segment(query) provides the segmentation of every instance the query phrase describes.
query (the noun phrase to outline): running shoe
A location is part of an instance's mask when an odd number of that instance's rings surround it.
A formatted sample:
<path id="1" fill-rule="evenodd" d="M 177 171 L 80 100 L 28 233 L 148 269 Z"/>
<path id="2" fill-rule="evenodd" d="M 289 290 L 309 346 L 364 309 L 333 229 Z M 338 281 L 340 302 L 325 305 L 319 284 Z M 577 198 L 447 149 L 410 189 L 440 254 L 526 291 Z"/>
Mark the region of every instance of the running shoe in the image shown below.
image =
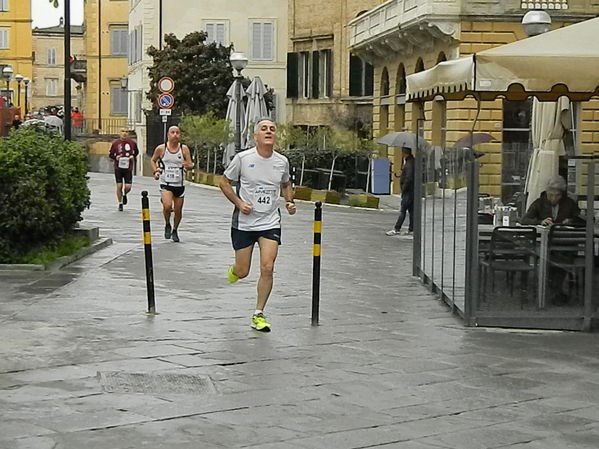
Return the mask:
<path id="1" fill-rule="evenodd" d="M 395 230 L 396 229 L 392 229 L 388 231 L 387 230 L 385 234 L 388 236 L 394 236 L 399 234 L 399 231 Z"/>
<path id="2" fill-rule="evenodd" d="M 180 242 L 180 238 L 179 240 L 177 229 L 173 229 L 171 235 L 171 239 L 172 237 L 173 242 Z"/>
<path id="3" fill-rule="evenodd" d="M 127 205 L 128 201 L 127 196 L 125 193 L 123 196 L 122 203 L 123 205 Z"/>
<path id="4" fill-rule="evenodd" d="M 119 211 L 123 211 L 123 204 L 119 204 L 118 209 Z"/>
<path id="5" fill-rule="evenodd" d="M 257 314 L 253 315 L 252 320 L 251 327 L 256 330 L 258 331 L 265 332 L 270 332 L 271 330 L 271 326 L 266 320 L 264 315 L 260 313 L 261 314 Z"/>
<path id="6" fill-rule="evenodd" d="M 171 237 L 172 229 L 170 224 L 166 224 L 165 227 L 164 231 L 164 235 L 165 239 L 170 239 Z"/>
<path id="7" fill-rule="evenodd" d="M 239 278 L 233 271 L 233 266 L 231 265 L 228 269 L 227 274 L 227 278 L 229 283 L 234 283 L 238 281 L 239 279 Z"/>

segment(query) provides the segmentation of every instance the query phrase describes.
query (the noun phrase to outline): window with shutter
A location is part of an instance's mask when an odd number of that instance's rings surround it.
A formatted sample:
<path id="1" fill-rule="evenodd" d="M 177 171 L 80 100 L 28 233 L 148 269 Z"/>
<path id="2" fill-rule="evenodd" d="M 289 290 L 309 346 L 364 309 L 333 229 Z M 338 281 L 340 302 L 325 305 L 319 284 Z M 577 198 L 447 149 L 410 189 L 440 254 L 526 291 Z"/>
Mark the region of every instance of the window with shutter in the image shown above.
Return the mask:
<path id="1" fill-rule="evenodd" d="M 8 0 L 0 0 L 0 11 L 9 11 Z"/>
<path id="2" fill-rule="evenodd" d="M 127 28 L 118 28 L 114 27 L 110 29 L 111 33 L 111 55 L 116 56 L 126 56 L 128 53 L 128 32 Z"/>
<path id="3" fill-rule="evenodd" d="M 56 49 L 54 48 L 49 48 L 47 51 L 47 64 L 52 66 L 56 65 Z"/>
<path id="4" fill-rule="evenodd" d="M 320 78 L 319 76 L 320 56 L 318 51 L 313 51 L 312 54 L 312 87 L 311 98 L 319 98 L 319 88 Z"/>
<path id="5" fill-rule="evenodd" d="M 298 66 L 298 53 L 288 53 L 287 58 L 287 98 L 298 98 L 298 83 L 299 79 Z"/>
<path id="6" fill-rule="evenodd" d="M 127 115 L 128 111 L 128 94 L 127 90 L 115 85 L 111 87 L 111 115 Z"/>
<path id="7" fill-rule="evenodd" d="M 274 26 L 273 22 L 252 22 L 251 27 L 251 59 L 256 60 L 274 60 Z"/>
<path id="8" fill-rule="evenodd" d="M 0 49 L 8 49 L 9 47 L 9 30 L 7 29 L 0 29 Z"/>
<path id="9" fill-rule="evenodd" d="M 225 46 L 227 40 L 226 31 L 226 22 L 211 22 L 209 23 L 205 23 L 205 29 L 207 36 L 206 43 L 210 43 L 214 42 L 221 45 Z"/>
<path id="10" fill-rule="evenodd" d="M 46 96 L 57 96 L 58 94 L 58 79 L 56 78 L 47 78 L 45 79 L 46 89 Z"/>

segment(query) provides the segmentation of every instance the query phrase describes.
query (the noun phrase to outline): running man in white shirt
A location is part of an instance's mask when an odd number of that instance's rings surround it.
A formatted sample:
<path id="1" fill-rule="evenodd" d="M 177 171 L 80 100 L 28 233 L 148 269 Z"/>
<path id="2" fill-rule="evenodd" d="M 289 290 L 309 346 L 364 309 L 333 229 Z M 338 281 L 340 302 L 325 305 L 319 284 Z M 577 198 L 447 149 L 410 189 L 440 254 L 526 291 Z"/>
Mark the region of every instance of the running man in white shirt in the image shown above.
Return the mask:
<path id="1" fill-rule="evenodd" d="M 272 150 L 276 140 L 276 125 L 269 119 L 261 119 L 255 124 L 254 131 L 256 147 L 237 153 L 227 168 L 220 183 L 220 188 L 229 201 L 234 204 L 231 233 L 232 243 L 235 253 L 235 262 L 228 270 L 228 279 L 230 283 L 246 277 L 249 273 L 254 245 L 257 241 L 260 252 L 260 275 L 257 286 L 257 298 L 256 309 L 252 319 L 251 327 L 259 331 L 267 332 L 271 331 L 271 325 L 266 321 L 264 310 L 273 286 L 273 269 L 281 239 L 281 214 L 278 206 L 281 189 L 285 199 L 287 212 L 292 216 L 296 212 L 289 172 L 289 163 L 286 157 Z M 233 181 L 237 183 L 235 192 L 232 185 Z"/>
<path id="2" fill-rule="evenodd" d="M 181 222 L 185 188 L 184 183 L 184 169 L 189 169 L 193 168 L 190 151 L 187 145 L 181 144 L 181 134 L 180 129 L 176 126 L 172 126 L 168 129 L 166 146 L 165 143 L 157 146 L 151 159 L 151 163 L 154 174 L 154 179 L 160 180 L 161 201 L 163 206 L 163 214 L 165 221 L 165 228 L 164 235 L 166 239 L 171 239 L 175 242 L 179 242 L 178 229 L 180 222 Z M 174 222 L 172 227 L 170 223 L 170 216 L 174 209 Z"/>

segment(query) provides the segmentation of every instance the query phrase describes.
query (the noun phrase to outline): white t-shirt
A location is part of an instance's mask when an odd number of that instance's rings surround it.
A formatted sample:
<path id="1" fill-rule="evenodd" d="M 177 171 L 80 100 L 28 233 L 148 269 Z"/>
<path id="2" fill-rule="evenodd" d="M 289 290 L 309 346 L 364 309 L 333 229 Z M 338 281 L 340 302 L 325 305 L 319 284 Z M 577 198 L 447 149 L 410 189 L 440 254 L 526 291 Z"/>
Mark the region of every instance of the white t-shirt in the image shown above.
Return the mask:
<path id="1" fill-rule="evenodd" d="M 242 214 L 236 207 L 233 213 L 232 224 L 233 228 L 244 231 L 258 231 L 279 228 L 281 221 L 279 207 L 280 187 L 282 183 L 287 183 L 290 179 L 288 158 L 274 151 L 270 157 L 266 158 L 260 156 L 255 147 L 236 154 L 224 173 L 225 177 L 234 182 L 237 181 L 237 195 L 245 202 L 251 204 L 253 208 L 250 214 Z"/>

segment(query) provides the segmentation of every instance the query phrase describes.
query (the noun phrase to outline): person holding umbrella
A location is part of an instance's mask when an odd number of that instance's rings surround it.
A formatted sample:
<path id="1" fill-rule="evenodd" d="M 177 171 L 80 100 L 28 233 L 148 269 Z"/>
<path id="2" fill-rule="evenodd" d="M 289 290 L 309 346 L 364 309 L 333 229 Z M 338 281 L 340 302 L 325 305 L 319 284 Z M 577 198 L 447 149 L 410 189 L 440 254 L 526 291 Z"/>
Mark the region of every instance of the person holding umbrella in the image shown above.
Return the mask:
<path id="1" fill-rule="evenodd" d="M 411 148 L 404 146 L 402 149 L 402 155 L 403 165 L 400 177 L 401 198 L 400 213 L 393 229 L 386 232 L 386 235 L 391 236 L 399 235 L 407 214 L 409 213 L 409 224 L 407 234 L 411 236 L 413 232 L 413 217 L 414 195 L 414 183 L 415 161 Z"/>

